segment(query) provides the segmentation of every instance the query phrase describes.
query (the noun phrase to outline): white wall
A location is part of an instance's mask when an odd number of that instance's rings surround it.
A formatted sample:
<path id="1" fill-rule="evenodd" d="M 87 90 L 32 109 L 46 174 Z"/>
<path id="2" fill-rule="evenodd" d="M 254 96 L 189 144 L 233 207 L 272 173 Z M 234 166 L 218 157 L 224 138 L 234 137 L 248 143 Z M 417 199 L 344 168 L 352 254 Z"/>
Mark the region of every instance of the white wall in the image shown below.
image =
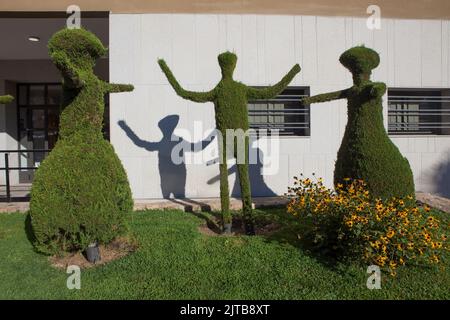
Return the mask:
<path id="1" fill-rule="evenodd" d="M 383 19 L 381 30 L 369 31 L 363 18 L 296 16 L 137 14 L 111 14 L 110 19 L 110 81 L 118 83 L 131 83 L 135 85 L 135 92 L 112 95 L 111 100 L 111 140 L 127 170 L 135 199 L 161 198 L 157 153 L 136 147 L 116 123 L 124 119 L 142 140 L 160 141 L 161 133 L 157 125 L 158 121 L 167 115 L 176 114 L 180 116 L 179 128 L 193 129 L 194 121 L 202 121 L 205 128 L 214 128 L 214 112 L 212 104 L 197 104 L 178 98 L 157 65 L 157 58 L 164 57 L 183 87 L 195 90 L 210 90 L 220 79 L 220 70 L 216 61 L 218 53 L 228 50 L 236 52 L 239 58 L 234 78 L 250 85 L 267 85 L 276 83 L 297 61 L 303 69 L 291 85 L 310 86 L 312 95 L 351 86 L 351 74 L 337 62 L 340 54 L 354 45 L 364 44 L 380 52 L 381 63 L 374 73 L 373 80 L 386 82 L 389 87 L 450 87 L 449 41 L 450 25 L 448 21 L 406 20 Z M 345 100 L 311 106 L 311 137 L 283 138 L 280 147 L 280 172 L 276 175 L 263 177 L 268 186 L 278 194 L 283 194 L 295 175 L 317 173 L 331 186 L 335 160 L 347 119 Z M 442 183 L 438 184 L 435 179 L 449 166 L 450 136 L 422 136 L 418 137 L 396 137 L 392 139 L 410 161 L 414 171 L 417 190 L 449 193 L 450 185 L 442 191 Z M 186 197 L 214 197 L 219 195 L 219 183 L 209 186 L 205 181 L 218 174 L 218 166 L 187 165 Z M 385 122 L 387 108 L 385 100 Z"/>

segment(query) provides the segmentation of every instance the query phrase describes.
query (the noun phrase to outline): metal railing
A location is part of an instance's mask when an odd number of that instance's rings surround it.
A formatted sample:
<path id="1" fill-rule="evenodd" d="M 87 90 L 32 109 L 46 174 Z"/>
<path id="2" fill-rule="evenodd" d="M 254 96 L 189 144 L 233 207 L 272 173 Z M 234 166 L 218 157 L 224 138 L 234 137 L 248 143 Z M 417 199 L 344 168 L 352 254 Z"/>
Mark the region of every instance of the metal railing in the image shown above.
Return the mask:
<path id="1" fill-rule="evenodd" d="M 9 157 L 11 153 L 17 153 L 19 156 L 22 152 L 27 154 L 30 153 L 36 154 L 34 153 L 47 153 L 52 150 L 46 149 L 32 149 L 30 150 L 0 150 L 0 154 L 4 152 L 4 167 L 0 167 L 0 171 L 5 171 L 5 182 L 6 198 L 5 198 L 7 202 L 11 202 L 13 198 L 11 195 L 11 185 L 10 180 L 11 182 L 10 175 L 11 171 L 31 170 L 35 170 L 39 167 L 35 166 L 20 166 L 20 161 L 18 166 L 10 166 L 10 157 Z M 18 197 L 16 198 L 24 199 L 24 197 Z"/>
<path id="2" fill-rule="evenodd" d="M 261 129 L 270 130 L 278 129 L 281 136 L 309 136 L 310 124 L 310 109 L 308 105 L 302 105 L 300 102 L 301 98 L 308 97 L 309 95 L 298 94 L 292 95 L 286 94 L 282 94 L 273 99 L 268 99 L 253 101 L 249 101 L 250 106 L 248 112 L 250 129 L 255 130 Z"/>

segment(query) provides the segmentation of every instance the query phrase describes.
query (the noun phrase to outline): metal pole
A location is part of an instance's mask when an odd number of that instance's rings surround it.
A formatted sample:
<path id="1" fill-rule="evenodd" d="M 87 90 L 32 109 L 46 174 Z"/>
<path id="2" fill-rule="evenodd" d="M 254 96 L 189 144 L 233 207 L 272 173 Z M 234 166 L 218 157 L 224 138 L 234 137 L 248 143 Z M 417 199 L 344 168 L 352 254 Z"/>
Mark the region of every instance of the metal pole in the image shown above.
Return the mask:
<path id="1" fill-rule="evenodd" d="M 7 202 L 11 202 L 11 195 L 10 186 L 9 167 L 9 153 L 5 153 L 5 172 L 6 190 L 6 198 Z"/>

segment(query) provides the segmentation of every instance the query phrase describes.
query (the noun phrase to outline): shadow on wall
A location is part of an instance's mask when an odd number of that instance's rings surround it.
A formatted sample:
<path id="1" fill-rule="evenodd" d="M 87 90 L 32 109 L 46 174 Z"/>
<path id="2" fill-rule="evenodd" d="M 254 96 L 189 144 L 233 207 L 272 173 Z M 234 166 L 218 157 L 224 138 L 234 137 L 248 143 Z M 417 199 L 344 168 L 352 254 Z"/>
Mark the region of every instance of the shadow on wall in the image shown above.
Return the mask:
<path id="1" fill-rule="evenodd" d="M 186 194 L 185 190 L 186 182 L 186 165 L 183 150 L 204 150 L 214 139 L 214 132 L 202 141 L 194 143 L 189 142 L 180 137 L 174 135 L 174 131 L 178 125 L 179 119 L 179 115 L 170 115 L 158 121 L 158 125 L 163 135 L 162 139 L 157 142 L 146 141 L 139 138 L 126 122 L 122 120 L 118 121 L 118 125 L 123 129 L 126 134 L 133 142 L 137 146 L 143 148 L 149 151 L 158 153 L 158 163 L 161 185 L 161 191 L 164 199 L 170 199 L 172 197 L 176 199 L 186 199 Z M 260 149 L 256 147 L 257 163 L 249 165 L 249 172 L 252 192 L 252 196 L 256 197 L 269 196 L 276 196 L 276 193 L 271 190 L 265 182 L 262 173 L 264 155 Z M 173 162 L 171 156 L 173 148 L 180 143 L 185 144 L 184 148 L 180 148 L 180 152 L 179 156 L 182 161 L 178 164 Z M 232 190 L 232 197 L 240 197 L 240 187 L 238 178 L 236 178 L 234 186 Z M 207 181 L 209 185 L 213 184 L 219 181 L 219 175 Z M 229 169 L 229 174 L 236 173 L 236 167 L 235 165 Z M 207 164 L 213 164 L 219 160 L 213 160 Z M 254 149 L 249 152 L 255 152 Z"/>
<path id="2" fill-rule="evenodd" d="M 434 192 L 439 195 L 450 199 L 450 154 L 447 155 L 447 160 L 437 165 L 433 173 Z"/>
<path id="3" fill-rule="evenodd" d="M 257 155 L 255 164 L 249 164 L 249 173 L 251 188 L 251 193 L 252 197 L 265 197 L 278 196 L 265 182 L 262 172 L 264 160 L 264 154 L 262 150 L 256 147 L 256 148 L 251 144 L 249 144 L 249 153 L 252 154 L 253 153 Z M 239 178 L 236 172 L 237 167 L 234 165 L 228 169 L 228 175 L 236 174 L 235 182 L 231 194 L 234 197 L 240 197 L 241 192 Z M 209 185 L 216 183 L 220 180 L 220 176 L 218 175 L 207 181 Z M 208 164 L 216 163 L 219 161 L 216 159 Z"/>
<path id="4" fill-rule="evenodd" d="M 122 120 L 118 121 L 118 125 L 122 128 L 135 145 L 149 151 L 158 153 L 158 163 L 161 185 L 161 191 L 164 199 L 170 199 L 172 194 L 173 198 L 185 199 L 186 172 L 185 157 L 183 150 L 204 150 L 214 139 L 213 133 L 203 141 L 192 143 L 187 141 L 173 134 L 178 124 L 179 120 L 179 115 L 170 115 L 158 121 L 158 125 L 163 135 L 162 139 L 157 142 L 152 142 L 143 140 L 137 136 L 131 128 Z M 174 163 L 171 156 L 173 148 L 180 143 L 184 144 L 184 148 L 180 148 L 178 163 Z"/>

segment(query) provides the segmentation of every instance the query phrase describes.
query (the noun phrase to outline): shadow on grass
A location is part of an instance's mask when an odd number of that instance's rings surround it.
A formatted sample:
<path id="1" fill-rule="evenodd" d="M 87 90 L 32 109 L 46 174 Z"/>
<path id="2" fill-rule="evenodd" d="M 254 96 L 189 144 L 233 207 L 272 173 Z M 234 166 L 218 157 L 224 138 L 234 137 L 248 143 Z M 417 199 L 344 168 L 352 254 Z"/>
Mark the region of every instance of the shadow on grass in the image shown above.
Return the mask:
<path id="1" fill-rule="evenodd" d="M 28 212 L 27 214 L 24 223 L 24 229 L 26 236 L 28 240 L 32 245 L 35 243 L 36 239 L 32 228 L 31 220 L 31 216 Z"/>
<path id="2" fill-rule="evenodd" d="M 216 213 L 210 212 L 212 213 L 204 213 L 202 209 L 202 212 L 196 212 L 192 211 L 191 213 L 197 217 L 205 221 L 208 228 L 213 232 L 217 234 L 221 234 L 222 232 L 220 225 L 217 223 L 219 215 Z"/>

